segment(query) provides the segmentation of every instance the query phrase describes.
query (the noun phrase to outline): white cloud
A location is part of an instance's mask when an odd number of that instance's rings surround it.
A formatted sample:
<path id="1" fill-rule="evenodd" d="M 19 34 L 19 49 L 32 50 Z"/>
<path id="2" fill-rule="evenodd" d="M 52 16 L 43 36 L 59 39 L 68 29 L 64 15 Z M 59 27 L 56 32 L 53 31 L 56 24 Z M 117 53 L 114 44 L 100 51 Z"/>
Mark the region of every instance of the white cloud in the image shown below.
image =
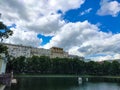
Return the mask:
<path id="1" fill-rule="evenodd" d="M 45 34 L 50 34 L 54 35 L 54 33 L 55 33 L 60 30 L 58 29 L 60 28 L 66 23 L 64 21 L 60 19 L 60 15 L 56 14 L 54 15 L 47 15 L 44 17 L 40 18 L 36 21 L 30 23 L 26 25 L 27 28 L 31 30 L 33 30 L 38 33 Z"/>
<path id="2" fill-rule="evenodd" d="M 119 38 L 120 38 L 120 34 L 119 33 L 117 34 L 107 33 L 100 31 L 98 25 L 91 24 L 91 23 L 87 21 L 72 23 L 67 23 L 63 20 L 61 20 L 61 14 L 58 14 L 57 11 L 60 10 L 64 13 L 69 10 L 78 8 L 86 1 L 84 0 L 67 0 L 69 1 L 61 0 L 57 0 L 59 1 L 53 0 L 26 0 L 1 0 L 0 3 L 0 13 L 2 13 L 2 18 L 5 24 L 9 25 L 13 24 L 13 23 L 17 25 L 16 29 L 13 29 L 14 33 L 9 39 L 5 40 L 5 42 L 17 44 L 21 44 L 35 46 L 39 46 L 39 45 L 42 41 L 42 40 L 37 38 L 37 34 L 50 35 L 54 35 L 54 36 L 50 41 L 49 43 L 42 47 L 48 48 L 54 46 L 58 46 L 63 48 L 70 53 L 73 54 L 81 55 L 82 56 L 93 55 L 97 53 L 99 54 L 100 53 L 108 55 L 111 58 L 109 55 L 114 54 L 114 58 L 119 58 L 119 54 L 120 46 L 119 48 L 120 43 Z M 111 14 L 110 12 L 114 10 L 110 8 L 109 13 L 109 14 L 114 16 L 118 14 L 119 10 Z M 115 9 L 119 6 L 117 1 L 115 2 L 116 1 L 112 2 L 114 6 Z M 84 14 L 88 13 L 93 9 L 89 8 L 88 10 L 85 10 Z M 109 2 L 107 6 L 109 6 Z M 106 10 L 108 9 L 107 7 Z"/>
<path id="3" fill-rule="evenodd" d="M 53 0 L 49 0 L 49 5 L 50 5 L 52 9 L 61 10 L 64 12 L 70 10 L 70 9 L 74 9 L 80 7 L 80 5 L 81 5 L 86 1 L 84 0 L 68 0 L 70 1 L 64 0 L 58 0 L 60 1 Z"/>
<path id="4" fill-rule="evenodd" d="M 92 60 L 97 61 L 101 61 L 108 60 L 112 60 L 113 58 L 113 56 L 111 55 L 105 55 L 107 56 L 103 56 L 91 57 Z"/>
<path id="5" fill-rule="evenodd" d="M 111 33 L 107 33 L 100 31 L 98 27 L 96 26 L 98 25 L 94 25 L 88 22 L 89 21 L 83 21 L 85 22 L 68 23 L 65 24 L 55 36 L 51 39 L 50 43 L 49 43 L 44 46 L 45 48 L 49 48 L 53 46 L 56 46 L 61 47 L 68 51 L 69 51 L 70 54 L 75 54 L 81 56 L 93 55 L 98 54 L 104 54 L 108 55 L 108 56 L 103 58 L 104 57 L 102 56 L 98 58 L 102 59 L 100 58 L 106 59 L 110 59 L 107 57 L 109 56 L 111 59 L 110 55 L 113 54 L 111 55 L 116 54 L 118 54 L 120 49 L 119 44 L 120 44 L 119 37 L 120 39 L 120 34 L 114 34 L 114 35 Z"/>
<path id="6" fill-rule="evenodd" d="M 80 13 L 81 16 L 89 13 L 92 11 L 92 8 L 90 8 Z"/>
<path id="7" fill-rule="evenodd" d="M 115 54 L 114 57 L 114 59 L 120 59 L 120 54 Z"/>
<path id="8" fill-rule="evenodd" d="M 113 15 L 111 16 L 116 17 L 120 12 L 120 3 L 117 1 L 116 1 L 102 0 L 101 4 L 101 8 L 97 11 L 97 14 L 102 16 L 107 15 Z"/>
<path id="9" fill-rule="evenodd" d="M 68 10 L 78 8 L 86 1 L 84 0 L 71 0 L 67 1 L 61 0 L 56 1 L 56 0 L 21 0 L 0 0 L 0 13 L 2 13 L 2 19 L 6 25 L 16 24 L 17 26 L 12 37 L 7 40 L 7 42 L 16 43 L 18 43 L 32 45 L 34 41 L 37 45 L 39 44 L 39 40 L 37 38 L 37 34 L 53 35 L 57 32 L 58 32 L 60 28 L 64 25 L 65 22 L 59 18 L 62 16 L 56 12 L 59 10 L 63 11 L 61 12 L 66 12 Z M 32 43 L 31 38 L 31 36 L 34 39 Z M 28 40 L 26 43 L 26 39 Z M 27 36 L 22 36 L 25 35 Z M 25 31 L 27 32 L 24 32 Z"/>
<path id="10" fill-rule="evenodd" d="M 97 61 L 112 60 L 120 59 L 120 54 L 118 53 L 114 53 L 116 54 L 112 54 L 100 56 L 91 57 L 92 60 Z"/>
<path id="11" fill-rule="evenodd" d="M 32 31 L 26 32 L 27 31 L 13 29 L 14 34 L 13 35 L 9 37 L 9 39 L 4 40 L 5 43 L 9 43 L 20 44 L 27 45 L 31 46 L 38 47 L 42 41 L 42 39 L 38 39 L 37 37 L 37 33 L 36 33 Z"/>
<path id="12" fill-rule="evenodd" d="M 80 51 L 79 53 L 79 47 L 78 46 L 75 46 L 71 47 L 68 51 L 71 55 L 75 55 L 84 56 Z"/>

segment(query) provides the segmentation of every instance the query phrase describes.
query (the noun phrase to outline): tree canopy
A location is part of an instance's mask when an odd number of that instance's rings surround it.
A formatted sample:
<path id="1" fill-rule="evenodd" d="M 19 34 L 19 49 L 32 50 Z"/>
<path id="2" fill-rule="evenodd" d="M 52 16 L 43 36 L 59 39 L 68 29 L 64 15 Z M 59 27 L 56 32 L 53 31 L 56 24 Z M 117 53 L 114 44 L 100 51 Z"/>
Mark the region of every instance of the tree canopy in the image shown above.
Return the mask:
<path id="1" fill-rule="evenodd" d="M 4 37 L 5 39 L 12 35 L 13 33 L 13 31 L 8 28 L 7 27 L 4 23 L 0 21 L 0 41 L 2 42 Z M 7 54 L 7 47 L 2 45 L 2 44 L 1 42 L 0 44 L 0 53 L 4 53 Z"/>
<path id="2" fill-rule="evenodd" d="M 3 38 L 7 38 L 13 34 L 13 31 L 8 28 L 4 23 L 0 21 L 0 39 L 2 43 L 3 39 Z"/>
<path id="3" fill-rule="evenodd" d="M 84 60 L 80 60 L 75 58 L 71 59 L 72 58 L 54 58 L 52 59 L 48 57 L 42 56 L 41 57 L 35 56 L 27 58 L 26 58 L 22 56 L 20 57 L 14 58 L 10 60 L 8 60 L 7 69 L 9 72 L 10 70 L 10 69 L 14 71 L 14 73 L 21 74 L 21 73 L 36 74 L 64 74 L 81 75 L 92 75 L 103 76 L 110 75 L 119 76 L 120 74 L 120 63 L 117 61 L 113 60 L 113 62 L 104 61 L 102 62 L 96 62 L 92 61 L 86 62 Z"/>

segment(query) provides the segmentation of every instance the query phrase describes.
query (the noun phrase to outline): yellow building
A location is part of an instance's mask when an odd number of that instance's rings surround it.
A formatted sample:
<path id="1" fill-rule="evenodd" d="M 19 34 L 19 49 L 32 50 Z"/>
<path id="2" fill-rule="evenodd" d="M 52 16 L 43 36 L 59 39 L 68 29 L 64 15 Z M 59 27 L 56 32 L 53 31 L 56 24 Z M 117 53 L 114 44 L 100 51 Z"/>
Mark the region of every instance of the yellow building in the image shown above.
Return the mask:
<path id="1" fill-rule="evenodd" d="M 50 47 L 51 55 L 50 53 L 50 58 L 57 58 L 55 57 L 62 58 L 68 58 L 68 53 L 63 50 L 63 48 L 56 47 L 52 47 L 51 49 Z"/>

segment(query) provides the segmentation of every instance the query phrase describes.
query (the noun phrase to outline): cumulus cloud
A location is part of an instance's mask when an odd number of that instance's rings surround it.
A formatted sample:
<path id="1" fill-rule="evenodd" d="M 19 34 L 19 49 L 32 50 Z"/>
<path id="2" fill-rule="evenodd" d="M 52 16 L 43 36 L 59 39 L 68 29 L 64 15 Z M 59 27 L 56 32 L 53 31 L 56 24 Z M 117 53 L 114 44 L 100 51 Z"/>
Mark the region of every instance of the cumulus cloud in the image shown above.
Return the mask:
<path id="1" fill-rule="evenodd" d="M 116 17 L 120 12 L 120 3 L 117 1 L 116 1 L 102 0 L 100 9 L 97 11 L 97 14 L 102 16 L 107 15 L 113 15 L 111 16 Z"/>
<path id="2" fill-rule="evenodd" d="M 6 25 L 16 24 L 16 28 L 15 29 L 11 28 L 14 32 L 13 36 L 3 42 L 18 44 L 28 45 L 32 46 L 36 46 L 47 48 L 54 46 L 62 47 L 63 48 L 71 54 L 75 54 L 81 56 L 93 55 L 97 53 L 104 54 L 108 55 L 111 59 L 112 58 L 114 54 L 114 58 L 120 58 L 119 56 L 120 44 L 119 37 L 120 39 L 120 34 L 115 34 L 102 32 L 99 28 L 99 26 L 97 25 L 92 24 L 86 20 L 87 21 L 73 23 L 69 22 L 66 23 L 65 21 L 61 19 L 61 13 L 56 13 L 60 10 L 64 13 L 69 10 L 72 9 L 80 8 L 80 6 L 86 1 L 84 0 L 67 0 L 69 1 L 61 0 L 57 0 L 59 1 L 53 0 L 8 0 L 1 0 L 0 3 L 0 13 L 2 13 L 2 19 Z M 104 6 L 105 8 L 105 13 L 109 10 L 108 14 L 115 16 L 118 14 L 119 10 L 115 10 L 118 9 L 120 4 L 116 1 L 111 1 L 113 2 L 105 2 L 107 3 L 106 8 L 102 3 L 100 10 L 97 12 L 103 12 Z M 43 46 L 39 46 L 42 41 L 42 39 L 38 39 L 37 36 L 38 34 L 47 35 L 52 35 L 53 37 L 50 41 L 50 42 Z M 89 9 L 84 11 L 83 14 L 89 13 L 92 9 L 90 7 Z M 112 5 L 115 7 L 110 7 L 111 9 L 107 8 Z M 103 57 L 102 57 L 100 58 L 107 59 Z"/>
<path id="3" fill-rule="evenodd" d="M 36 33 L 32 31 L 27 32 L 22 30 L 20 30 L 12 29 L 14 33 L 13 35 L 9 37 L 9 39 L 4 40 L 5 43 L 9 43 L 20 44 L 27 45 L 35 47 L 38 47 L 42 41 L 42 39 L 38 39 L 37 37 L 37 33 Z"/>
<path id="4" fill-rule="evenodd" d="M 110 60 L 114 59 L 113 58 L 113 56 L 111 55 L 107 55 L 103 56 L 91 57 L 92 60 L 97 61 Z"/>
<path id="5" fill-rule="evenodd" d="M 118 53 L 114 53 L 116 54 L 111 54 L 107 55 L 106 53 L 106 55 L 96 56 L 95 57 L 91 57 L 92 60 L 97 61 L 110 60 L 115 60 L 120 59 L 120 54 Z"/>
<path id="6" fill-rule="evenodd" d="M 38 33 L 44 34 L 53 35 L 58 31 L 59 31 L 59 27 L 60 29 L 65 23 L 66 22 L 60 19 L 60 15 L 56 14 L 54 15 L 48 15 L 37 20 L 38 21 L 32 22 L 26 25 L 27 28 L 31 30 L 33 30 Z"/>
<path id="7" fill-rule="evenodd" d="M 6 25 L 16 24 L 17 26 L 12 37 L 7 40 L 7 42 L 16 43 L 20 43 L 25 44 L 32 45 L 34 41 L 38 44 L 37 45 L 40 43 L 38 39 L 35 37 L 37 37 L 37 34 L 52 35 L 53 35 L 58 32 L 60 28 L 64 25 L 65 21 L 60 19 L 61 15 L 62 14 L 58 14 L 57 11 L 60 10 L 64 13 L 69 10 L 72 9 L 78 8 L 86 1 L 84 0 L 71 0 L 67 1 L 61 0 L 58 1 L 54 0 L 19 0 L 0 0 L 0 13 L 2 13 L 2 19 Z M 31 38 L 31 36 L 34 39 L 32 43 Z M 27 35 L 25 36 L 20 36 L 22 35 Z M 26 39 L 28 40 L 26 43 Z M 35 40 L 36 39 L 36 42 Z"/>
<path id="8" fill-rule="evenodd" d="M 104 54 L 108 55 L 115 54 L 119 54 L 120 46 L 119 48 L 120 40 L 119 42 L 120 34 L 116 34 L 114 35 L 111 33 L 107 33 L 100 31 L 99 27 L 96 25 L 94 25 L 87 21 L 83 21 L 85 22 L 68 23 L 64 25 L 61 29 L 59 33 L 58 33 L 51 39 L 50 43 L 49 43 L 44 46 L 45 48 L 49 48 L 53 46 L 56 46 L 61 47 L 68 51 L 71 54 L 75 54 L 80 56 L 84 56 L 86 57 L 87 55 Z M 108 58 L 99 57 L 100 59 L 103 58 L 102 60 Z"/>
<path id="9" fill-rule="evenodd" d="M 63 0 L 55 1 L 57 0 L 49 0 L 49 4 L 51 7 L 51 8 L 59 10 L 62 10 L 63 12 L 68 11 L 68 10 L 77 8 L 85 2 L 85 0 L 71 0 L 67 1 Z"/>

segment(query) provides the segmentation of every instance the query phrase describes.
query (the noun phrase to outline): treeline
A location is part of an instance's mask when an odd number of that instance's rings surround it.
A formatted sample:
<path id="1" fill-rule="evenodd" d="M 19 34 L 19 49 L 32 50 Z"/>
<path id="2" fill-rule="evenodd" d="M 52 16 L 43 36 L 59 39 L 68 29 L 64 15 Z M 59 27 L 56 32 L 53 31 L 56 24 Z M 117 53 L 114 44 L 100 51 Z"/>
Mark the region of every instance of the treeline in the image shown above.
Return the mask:
<path id="1" fill-rule="evenodd" d="M 30 58 L 26 58 L 21 56 L 21 57 L 10 59 L 8 61 L 7 68 L 7 72 L 10 72 L 12 70 L 15 72 L 13 73 L 22 74 L 20 73 L 35 74 L 67 74 L 84 75 L 120 75 L 120 63 L 118 61 L 108 62 L 107 61 L 101 62 L 96 62 L 92 61 L 88 62 L 84 62 L 83 60 L 79 60 L 78 58 L 71 59 L 67 58 L 57 58 L 51 59 L 48 57 L 42 56 L 40 57 L 34 56 Z"/>

